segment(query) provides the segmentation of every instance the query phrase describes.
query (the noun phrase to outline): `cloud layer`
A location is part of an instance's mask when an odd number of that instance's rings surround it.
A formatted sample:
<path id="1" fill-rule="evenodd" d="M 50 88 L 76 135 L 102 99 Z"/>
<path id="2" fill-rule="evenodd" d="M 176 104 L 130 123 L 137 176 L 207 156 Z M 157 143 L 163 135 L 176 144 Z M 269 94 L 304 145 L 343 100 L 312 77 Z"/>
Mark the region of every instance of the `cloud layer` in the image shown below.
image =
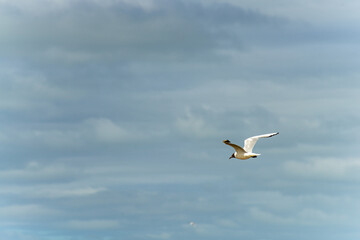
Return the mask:
<path id="1" fill-rule="evenodd" d="M 358 239 L 360 235 L 357 224 L 360 211 L 359 198 L 358 156 L 359 88 L 358 78 L 359 30 L 355 23 L 359 19 L 355 1 L 295 2 L 273 1 L 271 5 L 266 1 L 198 0 L 153 0 L 139 1 L 117 0 L 56 0 L 14 1 L 0 0 L 0 123 L 0 166 L 0 239 L 38 240 L 145 239 L 251 239 Z M 225 138 L 241 145 L 243 140 L 251 135 L 280 131 L 276 137 L 259 141 L 255 149 L 262 154 L 259 158 L 247 161 L 228 161 L 233 149 L 221 143 Z"/>

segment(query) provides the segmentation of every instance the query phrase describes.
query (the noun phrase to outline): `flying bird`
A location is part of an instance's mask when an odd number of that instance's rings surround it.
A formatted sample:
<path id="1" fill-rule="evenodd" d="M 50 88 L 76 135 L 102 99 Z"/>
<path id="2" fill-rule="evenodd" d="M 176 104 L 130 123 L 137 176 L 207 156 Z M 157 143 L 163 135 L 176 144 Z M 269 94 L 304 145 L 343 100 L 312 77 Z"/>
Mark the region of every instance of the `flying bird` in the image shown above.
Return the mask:
<path id="1" fill-rule="evenodd" d="M 229 159 L 234 158 L 245 160 L 251 158 L 255 158 L 261 154 L 253 153 L 252 151 L 257 141 L 261 138 L 268 138 L 276 135 L 280 133 L 278 132 L 274 133 L 272 133 L 255 136 L 248 138 L 244 141 L 244 148 L 232 143 L 228 140 L 224 140 L 223 142 L 228 145 L 234 148 L 235 149 L 235 153 L 232 154 Z"/>

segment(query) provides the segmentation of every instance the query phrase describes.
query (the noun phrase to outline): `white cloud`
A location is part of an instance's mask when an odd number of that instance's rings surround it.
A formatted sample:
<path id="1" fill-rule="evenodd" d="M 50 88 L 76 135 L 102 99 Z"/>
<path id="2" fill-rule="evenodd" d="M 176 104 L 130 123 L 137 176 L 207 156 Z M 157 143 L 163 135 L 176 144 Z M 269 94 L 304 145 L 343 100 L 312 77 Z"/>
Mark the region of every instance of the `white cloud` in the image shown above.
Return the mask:
<path id="1" fill-rule="evenodd" d="M 251 191 L 247 192 L 241 192 L 237 194 L 235 194 L 236 198 L 239 203 L 240 204 L 262 206 L 266 206 L 266 208 L 269 208 L 273 210 L 281 210 L 281 211 L 294 209 L 298 206 L 299 202 L 296 197 L 293 197 L 285 195 L 280 192 L 276 191 Z"/>
<path id="2" fill-rule="evenodd" d="M 106 118 L 90 118 L 79 122 L 73 122 L 69 124 L 51 124 L 47 127 L 43 125 L 37 126 L 32 126 L 30 125 L 25 128 L 21 129 L 16 126 L 10 126 L 1 130 L 0 131 L 0 141 L 3 144 L 7 144 L 21 146 L 30 146 L 34 148 L 41 148 L 48 150 L 66 149 L 68 151 L 76 149 L 81 149 L 90 145 L 99 144 L 112 144 L 138 140 L 146 138 L 144 134 L 140 133 L 139 129 L 127 128 L 123 127 L 120 123 L 116 123 L 110 119 Z M 148 132 L 148 138 L 152 137 L 151 132 Z"/>
<path id="3" fill-rule="evenodd" d="M 1 187 L 0 194 L 4 196 L 10 194 L 14 196 L 21 196 L 22 198 L 41 199 L 48 199 L 67 198 L 88 197 L 107 190 L 108 189 L 100 187 L 78 186 L 72 186 L 75 185 L 70 183 L 68 184 L 42 184 L 27 186 L 26 185 L 20 186 L 10 186 L 12 187 L 2 185 Z"/>
<path id="4" fill-rule="evenodd" d="M 87 126 L 89 131 L 92 131 L 94 136 L 96 140 L 104 142 L 114 142 L 130 140 L 134 138 L 134 134 L 132 134 L 128 133 L 125 129 L 121 127 L 109 119 L 105 118 L 94 118 L 92 119 L 88 119 L 84 122 Z"/>
<path id="5" fill-rule="evenodd" d="M 196 137 L 203 138 L 207 137 L 214 136 L 216 135 L 216 131 L 215 128 L 205 121 L 205 119 L 192 113 L 190 110 L 187 110 L 184 117 L 181 117 L 176 120 L 175 125 L 180 134 L 192 137 Z"/>
<path id="6" fill-rule="evenodd" d="M 21 205 L 4 205 L 0 206 L 0 211 L 1 219 L 0 221 L 3 222 L 7 219 L 7 220 L 12 221 L 32 220 L 42 218 L 51 218 L 55 216 L 60 214 L 60 212 L 56 210 L 52 209 L 47 208 L 49 207 L 42 206 L 38 204 L 25 204 Z"/>
<path id="7" fill-rule="evenodd" d="M 93 181 L 107 185 L 126 185 L 149 184 L 184 184 L 189 185 L 200 184 L 218 181 L 220 179 L 218 175 L 214 175 L 206 173 L 204 174 L 199 174 L 186 173 L 175 171 L 173 164 L 169 169 L 163 166 L 159 167 L 159 165 L 146 165 L 146 167 L 135 164 L 128 166 L 124 165 L 116 167 L 110 166 L 105 167 L 103 166 L 98 166 L 91 168 L 86 169 L 84 173 L 86 175 L 91 176 Z"/>
<path id="8" fill-rule="evenodd" d="M 323 179 L 334 180 L 360 180 L 358 173 L 360 169 L 360 160 L 353 158 L 328 158 L 312 158 L 308 160 L 298 161 L 289 161 L 285 162 L 283 166 L 285 171 L 292 176 L 307 178 Z"/>
<path id="9" fill-rule="evenodd" d="M 257 220 L 258 220 L 273 224 L 278 224 L 282 225 L 293 224 L 295 220 L 289 217 L 278 216 L 269 212 L 262 210 L 256 207 L 252 207 L 249 211 L 251 217 Z"/>
<path id="10" fill-rule="evenodd" d="M 169 233 L 163 232 L 165 233 L 153 234 L 147 234 L 147 237 L 153 239 L 171 239 L 172 235 L 173 234 Z"/>
<path id="11" fill-rule="evenodd" d="M 55 100 L 69 100 L 75 97 L 74 91 L 70 89 L 64 89 L 54 85 L 42 74 L 40 72 L 21 69 L 17 67 L 9 67 L 1 67 L 1 82 L 2 86 L 0 90 L 1 97 L 0 105 L 0 109 L 6 110 L 17 111 L 19 110 L 24 111 L 44 110 L 43 114 L 49 115 L 55 111 L 55 109 L 52 105 Z"/>
<path id="12" fill-rule="evenodd" d="M 69 198 L 80 197 L 84 197 L 100 193 L 106 190 L 105 188 L 83 187 L 73 188 L 70 186 L 63 186 L 57 187 L 56 185 L 54 186 L 50 186 L 34 187 L 38 190 L 34 193 L 30 193 L 33 197 L 54 198 Z"/>
<path id="13" fill-rule="evenodd" d="M 352 218 L 359 213 L 359 206 L 358 199 L 350 194 L 335 194 L 337 195 L 314 193 L 304 194 L 284 194 L 280 192 L 272 191 L 256 191 L 252 192 L 243 192 L 235 194 L 238 206 L 247 206 L 249 215 L 256 221 L 260 221 L 268 224 L 272 224 L 281 226 L 292 225 L 314 226 L 319 225 L 328 225 L 337 224 L 342 226 L 347 225 L 353 225 L 351 221 Z"/>
<path id="14" fill-rule="evenodd" d="M 12 169 L 2 170 L 0 172 L 0 179 L 6 180 L 8 182 L 25 182 L 29 181 L 34 182 L 40 182 L 45 181 L 49 182 L 56 181 L 62 181 L 65 179 L 71 179 L 75 177 L 79 172 L 79 170 L 67 167 L 62 164 L 46 165 L 41 165 L 36 162 L 31 162 L 23 168 Z"/>
<path id="15" fill-rule="evenodd" d="M 297 212 L 293 210 L 291 213 L 283 214 L 275 213 L 254 207 L 252 207 L 249 211 L 251 217 L 257 220 L 265 222 L 269 224 L 280 225 L 309 225 L 314 226 L 319 225 L 323 225 L 327 226 L 331 224 L 336 224 L 341 225 L 346 224 L 348 219 L 345 215 L 341 214 L 334 214 L 330 213 L 317 209 L 306 208 L 302 209 Z"/>

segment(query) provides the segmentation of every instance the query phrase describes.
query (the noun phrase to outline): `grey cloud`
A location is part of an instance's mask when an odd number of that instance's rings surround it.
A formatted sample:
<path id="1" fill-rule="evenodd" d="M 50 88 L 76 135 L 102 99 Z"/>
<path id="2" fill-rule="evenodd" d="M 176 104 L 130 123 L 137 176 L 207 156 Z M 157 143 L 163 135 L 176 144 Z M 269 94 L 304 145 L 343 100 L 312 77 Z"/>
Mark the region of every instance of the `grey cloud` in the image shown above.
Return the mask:
<path id="1" fill-rule="evenodd" d="M 271 16 L 255 11 L 223 3 L 216 3 L 202 4 L 190 1 L 155 1 L 151 9 L 145 9 L 138 5 L 119 1 L 107 6 L 94 2 L 77 1 L 73 2 L 66 2 L 63 7 L 43 13 L 38 13 L 33 17 L 34 13 L 25 9 L 19 10 L 25 20 L 14 21 L 17 15 L 5 14 L 3 21 L 6 28 L 3 32 L 6 47 L 3 51 L 14 56 L 30 57 L 41 61 L 74 64 L 88 62 L 121 61 L 155 61 L 176 61 L 183 58 L 190 62 L 196 59 L 204 60 L 216 55 L 221 50 L 234 50 L 245 45 L 248 52 L 254 46 L 266 47 L 268 43 L 280 50 L 292 42 L 304 46 L 315 45 L 314 51 L 323 47 L 318 44 L 328 40 L 333 44 L 345 42 L 359 35 L 351 30 L 339 29 L 346 32 L 342 34 L 318 27 L 289 21 L 285 18 Z M 348 36 L 350 32 L 354 37 L 346 37 L 335 41 L 335 37 L 342 36 Z M 341 49 L 336 51 L 331 54 L 341 54 Z M 216 57 L 221 61 L 220 55 Z M 286 55 L 292 54 L 287 51 Z"/>
<path id="2" fill-rule="evenodd" d="M 65 9 L 60 9 L 57 14 L 40 14 L 35 18 L 26 10 L 22 13 L 27 20 L 26 22 L 18 21 L 12 21 L 15 16 L 7 15 L 4 20 L 12 30 L 5 35 L 3 41 L 7 41 L 8 46 L 15 46 L 11 51 L 21 55 L 24 50 L 35 56 L 55 60 L 75 62 L 83 60 L 87 61 L 98 58 L 127 58 L 140 57 L 150 52 L 162 52 L 167 49 L 172 50 L 202 49 L 208 41 L 202 31 L 180 19 L 155 14 L 147 17 L 148 13 L 141 9 L 119 2 L 118 7 L 104 8 L 95 3 L 83 2 L 76 3 Z M 16 51 L 17 45 L 23 51 Z M 176 31 L 180 27 L 183 31 Z M 44 17 L 48 21 L 43 21 Z"/>
<path id="3" fill-rule="evenodd" d="M 273 21 L 275 25 L 283 22 L 272 20 L 276 19 L 251 10 L 246 10 L 226 4 L 198 4 L 193 2 L 177 1 L 157 1 L 155 7 L 148 11 L 139 6 L 119 1 L 109 7 L 103 6 L 95 2 L 77 1 L 74 2 L 67 2 L 66 6 L 55 10 L 51 9 L 47 12 L 34 13 L 25 9 L 19 9 L 23 20 L 15 20 L 17 15 L 9 14 L 4 14 L 2 19 L 6 28 L 3 33 L 3 42 L 8 46 L 4 51 L 12 55 L 25 57 L 29 55 L 34 59 L 70 64 L 85 62 L 111 60 L 141 60 L 168 59 L 173 56 L 172 60 L 184 58 L 194 57 L 198 54 L 205 56 L 209 55 L 215 49 L 219 47 L 220 42 L 237 41 L 228 37 L 230 30 L 222 30 L 223 26 L 228 28 L 237 23 L 246 25 L 253 24 L 267 25 Z"/>

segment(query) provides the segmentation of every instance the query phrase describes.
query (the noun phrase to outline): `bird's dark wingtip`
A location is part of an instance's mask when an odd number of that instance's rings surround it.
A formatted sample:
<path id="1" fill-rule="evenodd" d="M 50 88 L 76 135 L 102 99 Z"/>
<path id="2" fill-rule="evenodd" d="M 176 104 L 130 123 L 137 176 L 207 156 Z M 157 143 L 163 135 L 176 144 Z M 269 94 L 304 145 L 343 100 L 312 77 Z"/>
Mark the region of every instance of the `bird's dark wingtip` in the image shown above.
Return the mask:
<path id="1" fill-rule="evenodd" d="M 277 133 L 273 133 L 267 137 L 271 137 L 275 136 L 279 134 L 279 132 L 275 132 Z"/>

